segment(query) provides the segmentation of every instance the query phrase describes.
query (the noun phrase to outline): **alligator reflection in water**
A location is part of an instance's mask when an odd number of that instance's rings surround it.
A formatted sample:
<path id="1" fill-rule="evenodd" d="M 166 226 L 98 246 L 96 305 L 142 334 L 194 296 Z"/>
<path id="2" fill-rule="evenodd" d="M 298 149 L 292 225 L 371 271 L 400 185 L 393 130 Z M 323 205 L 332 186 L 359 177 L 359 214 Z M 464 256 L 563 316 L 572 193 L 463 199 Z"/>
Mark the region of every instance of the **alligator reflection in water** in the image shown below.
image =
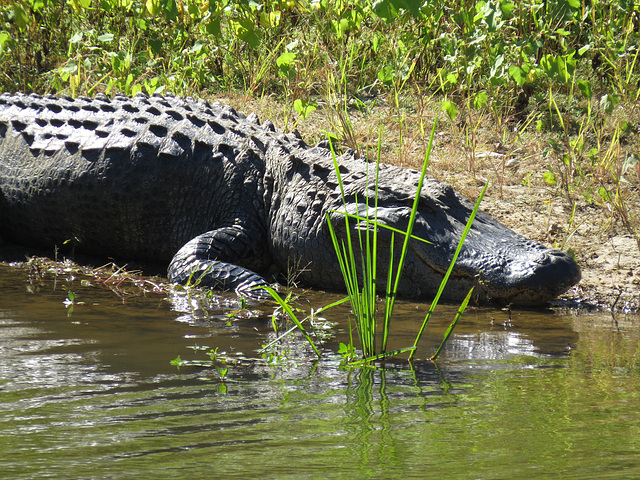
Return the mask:
<path id="1" fill-rule="evenodd" d="M 338 360 L 290 362 L 281 367 L 230 367 L 225 395 L 221 393 L 215 371 L 187 368 L 178 371 L 168 363 L 176 354 L 197 356 L 187 347 L 194 344 L 216 346 L 225 351 L 252 354 L 270 335 L 269 320 L 207 320 L 205 314 L 189 318 L 158 297 L 128 298 L 125 304 L 111 292 L 79 286 L 79 280 L 59 280 L 56 288 L 46 283 L 37 294 L 25 293 L 24 271 L 0 267 L 0 389 L 0 478 L 133 478 L 211 478 L 213 472 L 223 478 L 424 478 L 424 473 L 467 479 L 471 470 L 477 478 L 522 478 L 534 475 L 551 478 L 574 478 L 594 474 L 634 477 L 640 468 L 640 370 L 636 364 L 640 323 L 596 315 L 576 317 L 515 310 L 509 327 L 507 313 L 487 310 L 470 311 L 461 322 L 437 368 L 428 362 L 417 363 L 415 372 L 393 370 L 407 365 L 389 365 L 389 371 L 339 370 Z M 415 336 L 416 304 L 400 303 L 392 344 L 405 347 Z M 448 313 L 433 320 L 423 347 L 425 353 L 438 344 L 443 327 L 452 319 Z M 79 303 L 70 316 L 62 303 L 71 285 Z M 338 322 L 337 334 L 345 337 L 344 311 L 329 319 Z M 310 303 L 327 303 L 328 298 L 315 297 Z"/>

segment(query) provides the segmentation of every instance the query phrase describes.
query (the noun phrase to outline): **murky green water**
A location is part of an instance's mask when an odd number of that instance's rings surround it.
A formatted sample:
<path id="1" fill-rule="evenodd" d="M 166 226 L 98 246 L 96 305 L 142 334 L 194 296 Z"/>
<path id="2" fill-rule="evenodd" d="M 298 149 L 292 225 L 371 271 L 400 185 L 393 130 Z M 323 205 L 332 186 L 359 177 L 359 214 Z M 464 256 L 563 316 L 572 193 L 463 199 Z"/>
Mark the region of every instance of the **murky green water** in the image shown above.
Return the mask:
<path id="1" fill-rule="evenodd" d="M 481 310 L 467 314 L 437 366 L 421 361 L 413 373 L 400 364 L 385 371 L 341 371 L 337 357 L 314 364 L 310 359 L 275 367 L 259 365 L 232 366 L 224 385 L 215 371 L 189 367 L 178 370 L 168 362 L 179 355 L 184 359 L 205 359 L 189 345 L 217 346 L 224 351 L 256 356 L 255 350 L 273 336 L 265 319 L 227 319 L 223 308 L 218 316 L 182 313 L 159 296 L 121 298 L 106 289 L 80 287 L 80 281 L 52 280 L 35 289 L 26 282 L 27 271 L 0 266 L 0 478 L 470 478 L 640 478 L 640 318 L 603 314 L 559 314 L 524 311 L 513 312 L 511 324 L 503 311 Z M 424 307 L 406 303 L 394 327 L 393 347 L 409 346 Z M 431 327 L 435 333 L 425 339 L 420 358 L 431 354 L 454 310 L 446 308 Z M 338 322 L 336 339 L 326 347 L 336 350 L 338 341 L 346 339 L 344 315 L 340 311 L 327 318 Z M 69 284 L 77 294 L 71 315 L 64 304 Z M 307 355 L 303 342 L 290 343 L 292 357 Z M 317 306 L 335 297 L 316 296 L 309 301 Z"/>

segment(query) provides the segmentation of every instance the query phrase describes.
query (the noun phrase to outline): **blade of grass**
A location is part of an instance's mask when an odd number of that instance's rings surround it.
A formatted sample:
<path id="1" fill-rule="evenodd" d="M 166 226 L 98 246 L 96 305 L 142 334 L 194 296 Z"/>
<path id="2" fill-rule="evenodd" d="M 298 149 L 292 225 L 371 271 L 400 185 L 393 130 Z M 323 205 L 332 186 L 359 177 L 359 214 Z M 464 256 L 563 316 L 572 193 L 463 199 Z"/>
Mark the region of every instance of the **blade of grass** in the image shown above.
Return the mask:
<path id="1" fill-rule="evenodd" d="M 391 303 L 395 295 L 392 291 L 393 262 L 394 254 L 395 233 L 392 232 L 389 256 L 390 257 L 387 275 L 384 316 L 383 335 L 381 350 L 385 353 L 387 344 L 390 325 L 391 314 L 392 310 Z"/>
<path id="2" fill-rule="evenodd" d="M 296 324 L 283 333 L 275 339 L 267 344 L 263 346 L 264 347 L 258 351 L 262 352 L 268 350 L 272 346 L 277 343 L 295 330 L 299 326 Z M 328 309 L 344 303 L 350 299 L 346 297 L 342 299 L 322 307 L 313 313 L 317 315 Z M 308 316 L 299 323 L 302 323 L 310 317 Z"/>
<path id="3" fill-rule="evenodd" d="M 402 235 L 406 235 L 406 231 L 401 230 L 397 228 L 375 221 L 370 220 L 368 221 L 372 224 L 376 223 L 378 228 L 384 228 L 392 232 Z M 357 214 L 353 214 L 331 209 L 326 212 L 332 213 L 336 213 L 340 215 L 346 216 L 355 220 L 359 221 L 366 221 L 367 219 Z M 430 244 L 434 243 L 420 237 L 414 235 L 410 235 L 410 238 L 414 240 L 420 241 L 424 243 Z M 356 228 L 361 228 L 360 226 Z"/>
<path id="4" fill-rule="evenodd" d="M 278 293 L 272 288 L 268 286 L 261 286 L 259 287 L 255 287 L 255 289 L 263 289 L 267 291 L 289 316 L 291 319 L 301 331 L 312 348 L 318 357 L 319 358 L 322 356 L 313 341 L 301 323 L 297 318 L 290 305 L 282 299 Z"/>
<path id="5" fill-rule="evenodd" d="M 462 316 L 470 300 L 475 287 L 474 285 L 469 291 L 467 295 L 461 304 L 456 315 L 456 316 L 445 332 L 443 339 L 440 345 L 433 356 L 429 359 L 434 362 L 440 352 L 443 348 L 457 323 Z"/>
<path id="6" fill-rule="evenodd" d="M 348 364 L 351 366 L 356 366 L 361 365 L 379 360 L 395 355 L 415 350 L 416 346 L 410 346 L 412 347 L 407 347 L 399 349 L 389 352 L 385 352 L 372 356 L 351 362 Z"/>
<path id="7" fill-rule="evenodd" d="M 473 221 L 479 208 L 480 204 L 488 186 L 489 182 L 487 181 L 480 195 L 468 220 L 448 269 L 442 281 L 435 297 L 417 335 L 413 346 L 416 348 L 435 308 L 442 294 L 450 276 L 456 261 L 461 250 L 465 239 L 471 227 Z M 409 361 L 413 360 L 417 349 L 414 349 L 409 356 Z"/>
<path id="8" fill-rule="evenodd" d="M 330 137 L 329 139 L 333 162 L 345 209 L 346 245 L 343 239 L 341 246 L 327 213 L 327 221 L 334 246 L 339 257 L 339 263 L 351 303 L 356 323 L 356 327 L 364 355 L 372 355 L 375 351 L 375 315 L 376 301 L 375 282 L 376 271 L 375 267 L 377 234 L 377 228 L 374 224 L 374 240 L 372 246 L 368 227 L 370 223 L 368 217 L 369 207 L 368 198 L 365 199 L 367 217 L 363 219 L 365 223 L 364 233 L 357 225 L 361 220 L 360 216 L 356 215 L 356 228 L 358 232 L 358 244 L 360 248 L 360 263 L 362 267 L 363 288 L 360 288 L 356 266 L 356 261 L 349 221 L 350 216 L 346 213 L 347 201 L 336 155 Z M 362 234 L 367 236 L 363 242 Z"/>
<path id="9" fill-rule="evenodd" d="M 409 243 L 415 222 L 418 207 L 423 184 L 431 152 L 433 145 L 433 141 L 437 124 L 437 118 L 433 124 L 431 133 L 427 149 L 425 153 L 425 158 L 423 165 L 414 200 L 407 230 L 404 234 L 404 240 L 396 273 L 394 284 L 391 292 L 391 296 L 387 303 L 386 315 L 391 317 L 400 280 Z M 383 345 L 383 352 L 386 348 L 386 340 Z M 415 350 L 411 352 L 414 354 Z"/>

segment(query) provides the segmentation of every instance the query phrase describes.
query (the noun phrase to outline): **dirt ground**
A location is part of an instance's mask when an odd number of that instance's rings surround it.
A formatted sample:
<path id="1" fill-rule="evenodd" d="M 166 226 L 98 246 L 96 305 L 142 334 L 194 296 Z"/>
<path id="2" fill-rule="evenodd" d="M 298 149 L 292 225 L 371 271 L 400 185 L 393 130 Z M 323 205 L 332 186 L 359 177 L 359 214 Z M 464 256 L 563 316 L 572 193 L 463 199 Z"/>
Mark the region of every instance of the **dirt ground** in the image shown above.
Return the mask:
<path id="1" fill-rule="evenodd" d="M 547 166 L 557 160 L 545 153 L 549 139 L 536 132 L 520 135 L 512 125 L 498 125 L 489 118 L 477 120 L 465 131 L 463 120 L 449 121 L 443 113 L 428 105 L 408 105 L 401 114 L 379 97 L 364 115 L 357 108 L 349 109 L 349 117 L 356 142 L 363 148 L 375 152 L 382 124 L 382 161 L 420 169 L 423 161 L 426 143 L 421 132 L 426 132 L 427 140 L 436 114 L 440 119 L 436 132 L 428 172 L 433 178 L 450 183 L 474 202 L 488 178 L 491 184 L 480 207 L 518 233 L 548 246 L 572 251 L 582 270 L 582 281 L 559 298 L 553 305 L 558 308 L 615 310 L 621 312 L 636 312 L 640 310 L 640 244 L 613 214 L 601 206 L 588 202 L 578 193 L 574 194 L 576 207 L 574 213 L 564 189 L 551 187 L 542 179 Z M 270 120 L 280 129 L 291 128 L 296 113 L 285 119 L 286 106 L 269 98 L 227 97 L 218 98 L 245 114 L 256 112 L 262 120 Z M 309 144 L 324 139 L 328 132 L 336 132 L 343 123 L 332 110 L 320 104 L 318 110 L 295 126 Z M 629 213 L 637 228 L 640 209 L 640 193 L 635 183 L 628 201 Z"/>
<path id="2" fill-rule="evenodd" d="M 492 186 L 484 198 L 481 208 L 518 233 L 550 247 L 572 251 L 582 271 L 582 281 L 560 297 L 556 305 L 569 308 L 604 309 L 626 312 L 637 312 L 640 308 L 640 243 L 609 210 L 585 200 L 583 196 L 574 194 L 575 213 L 565 192 L 558 188 L 549 187 L 541 177 L 551 159 L 545 158 L 538 138 L 527 144 L 523 142 L 513 151 L 505 151 L 490 140 L 476 148 L 476 176 L 469 175 L 458 169 L 437 168 L 439 164 L 447 164 L 447 156 L 466 154 L 455 141 L 450 142 L 441 160 L 436 148 L 435 169 L 430 171 L 435 177 L 453 184 L 471 199 L 476 199 L 480 188 L 476 183 L 491 179 Z M 637 229 L 640 209 L 640 194 L 636 187 L 629 198 L 629 211 Z"/>
<path id="3" fill-rule="evenodd" d="M 557 305 L 573 308 L 592 308 L 613 309 L 617 311 L 632 312 L 638 311 L 640 304 L 640 258 L 638 245 L 632 236 L 621 232 L 611 232 L 603 231 L 604 216 L 592 207 L 584 207 L 577 213 L 574 222 L 579 227 L 569 236 L 567 229 L 571 212 L 567 202 L 557 198 L 550 201 L 544 189 L 534 189 L 513 185 L 504 188 L 502 197 L 494 195 L 484 198 L 484 209 L 503 223 L 522 235 L 537 240 L 545 245 L 572 248 L 582 272 L 582 280 L 561 297 Z"/>

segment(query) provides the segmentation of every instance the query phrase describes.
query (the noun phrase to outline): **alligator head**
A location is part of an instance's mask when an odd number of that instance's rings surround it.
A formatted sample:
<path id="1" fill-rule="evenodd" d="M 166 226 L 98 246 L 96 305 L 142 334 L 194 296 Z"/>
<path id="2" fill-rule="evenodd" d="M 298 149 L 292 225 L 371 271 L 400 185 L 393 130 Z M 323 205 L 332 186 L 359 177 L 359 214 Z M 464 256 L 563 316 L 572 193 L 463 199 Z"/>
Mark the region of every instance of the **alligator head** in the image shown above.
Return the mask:
<path id="1" fill-rule="evenodd" d="M 542 304 L 560 295 L 580 280 L 580 270 L 572 257 L 561 251 L 547 248 L 517 234 L 483 212 L 479 211 L 464 242 L 444 292 L 444 299 L 459 300 L 475 285 L 475 298 L 481 302 L 488 301 L 526 305 Z M 410 240 L 399 293 L 413 297 L 434 297 L 453 257 L 473 208 L 472 204 L 454 191 L 450 185 L 426 179 L 421 196 L 412 235 L 427 241 Z M 377 217 L 377 223 L 405 231 L 408 226 L 412 206 L 405 194 L 388 190 L 378 195 L 377 209 L 369 208 L 369 217 Z M 391 235 L 388 229 L 380 228 L 378 234 L 384 248 L 381 257 L 381 265 L 387 265 Z M 348 213 L 365 216 L 367 206 L 356 201 L 346 204 Z M 345 224 L 340 213 L 332 215 L 332 223 Z M 399 257 L 401 237 L 393 248 Z M 353 227 L 362 230 L 365 221 Z"/>

